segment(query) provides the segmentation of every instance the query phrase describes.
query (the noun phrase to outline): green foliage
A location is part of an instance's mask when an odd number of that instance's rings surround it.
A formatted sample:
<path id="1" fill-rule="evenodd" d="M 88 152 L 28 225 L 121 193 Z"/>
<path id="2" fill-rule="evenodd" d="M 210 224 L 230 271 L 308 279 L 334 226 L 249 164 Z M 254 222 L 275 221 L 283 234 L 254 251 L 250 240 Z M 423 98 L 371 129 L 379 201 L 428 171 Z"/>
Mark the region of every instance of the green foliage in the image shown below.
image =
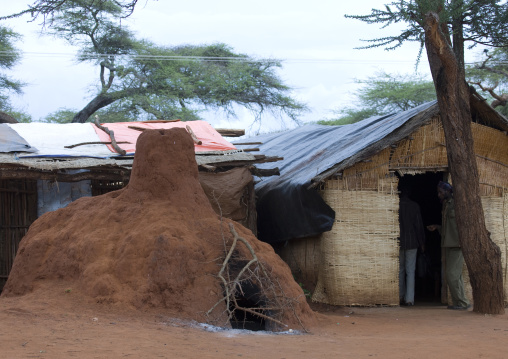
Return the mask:
<path id="1" fill-rule="evenodd" d="M 26 15 L 30 15 L 31 21 L 42 20 L 42 25 L 45 26 L 51 23 L 56 15 L 66 10 L 66 9 L 78 6 L 82 4 L 93 4 L 112 3 L 121 10 L 117 15 L 120 18 L 124 18 L 131 15 L 138 1 L 139 0 L 115 0 L 111 1 L 107 0 L 36 0 L 31 4 L 27 4 L 25 9 L 22 10 L 17 13 L 11 14 L 4 16 L 0 16 L 0 20 L 20 17 Z"/>
<path id="2" fill-rule="evenodd" d="M 348 107 L 335 111 L 340 117 L 336 119 L 319 121 L 318 123 L 328 125 L 341 125 L 354 123 L 369 117 L 377 115 L 381 115 L 408 110 L 419 105 L 437 99 L 433 82 L 420 75 L 393 75 L 381 72 L 364 80 L 356 80 L 356 83 L 364 85 L 356 92 L 357 101 L 358 105 L 354 107 Z"/>
<path id="3" fill-rule="evenodd" d="M 116 120 L 131 119 L 171 119 L 194 120 L 200 118 L 199 113 L 205 110 L 219 110 L 234 117 L 239 106 L 249 109 L 259 120 L 264 112 L 269 112 L 277 116 L 286 116 L 295 121 L 307 108 L 289 95 L 291 89 L 282 82 L 276 71 L 282 66 L 278 60 L 258 60 L 243 54 L 238 54 L 225 44 L 202 45 L 160 46 L 145 40 L 138 40 L 119 19 L 124 10 L 119 2 L 114 0 L 76 0 L 66 1 L 52 14 L 50 32 L 81 48 L 77 61 L 91 62 L 99 66 L 100 86 L 94 99 L 75 115 L 73 122 L 85 122 L 99 110 L 110 108 L 100 115 Z M 112 111 L 121 113 L 116 115 Z"/>
<path id="4" fill-rule="evenodd" d="M 280 66 L 280 62 L 275 60 L 256 60 L 242 54 L 234 53 L 230 47 L 224 44 L 201 45 L 199 46 L 189 45 L 173 47 L 159 47 L 145 42 L 139 57 L 135 57 L 122 69 L 121 80 L 123 84 L 128 83 L 139 90 L 136 95 L 123 99 L 123 104 L 129 108 L 138 108 L 159 118 L 171 119 L 175 118 L 188 119 L 195 119 L 199 117 L 199 112 L 206 109 L 223 110 L 229 115 L 235 116 L 235 105 L 240 105 L 260 115 L 263 111 L 280 112 L 296 121 L 299 115 L 306 110 L 305 106 L 292 99 L 288 94 L 291 89 L 277 76 L 276 71 Z"/>
<path id="5" fill-rule="evenodd" d="M 14 45 L 14 41 L 20 39 L 20 35 L 5 27 L 0 26 L 0 69 L 10 69 L 20 60 L 20 54 Z M 24 84 L 18 81 L 13 80 L 3 73 L 0 73 L 0 109 L 6 112 L 10 109 L 9 94 L 13 92 L 18 94 L 22 93 L 22 88 Z"/>
<path id="6" fill-rule="evenodd" d="M 508 115 L 508 104 L 503 105 L 498 98 L 503 96 L 508 97 L 508 48 L 497 48 L 492 51 L 484 50 L 482 61 L 477 63 L 466 66 L 466 70 L 468 81 L 471 84 L 486 98 L 488 102 L 495 106 L 495 109 L 504 115 Z"/>
<path id="7" fill-rule="evenodd" d="M 5 27 L 0 26 L 0 51 L 2 52 L 2 56 L 0 58 L 0 67 L 9 69 L 15 65 L 19 61 L 20 57 L 20 53 L 15 47 L 13 43 L 15 40 L 19 40 L 22 36 Z"/>
<path id="8" fill-rule="evenodd" d="M 438 14 L 442 31 L 453 40 L 451 44 L 460 67 L 464 69 L 464 42 L 471 42 L 470 48 L 479 44 L 488 46 L 501 47 L 508 47 L 508 2 L 496 0 L 465 1 L 461 0 L 398 0 L 385 5 L 383 9 L 372 9 L 369 15 L 346 15 L 346 17 L 360 20 L 370 24 L 380 24 L 382 28 L 397 24 L 405 24 L 405 28 L 397 35 L 389 36 L 366 40 L 367 45 L 360 48 L 384 47 L 388 50 L 396 49 L 407 41 L 417 41 L 421 44 L 419 58 L 425 45 L 425 34 L 424 30 L 425 16 L 431 11 Z M 486 80 L 486 75 L 493 79 L 495 75 L 487 75 L 483 72 L 470 67 L 468 74 L 473 79 L 478 76 Z M 345 109 L 346 113 L 352 109 Z"/>
<path id="9" fill-rule="evenodd" d="M 71 44 L 82 48 L 79 59 L 81 61 L 85 61 L 89 60 L 90 56 L 100 61 L 107 57 L 100 55 L 107 54 L 129 54 L 134 44 L 133 35 L 126 27 L 121 25 L 119 18 L 121 14 L 121 8 L 111 0 L 96 1 L 90 0 L 68 2 L 59 12 L 54 15 L 49 30 L 51 34 L 66 40 Z"/>
<path id="10" fill-rule="evenodd" d="M 311 291 L 305 288 L 303 284 L 303 283 L 300 282 L 298 283 L 299 285 L 302 289 L 306 298 L 311 299 L 312 295 Z"/>
<path id="11" fill-rule="evenodd" d="M 316 123 L 324 125 L 345 125 L 355 123 L 370 117 L 375 116 L 380 114 L 374 109 L 363 109 L 345 108 L 334 111 L 339 117 L 335 119 L 329 120 L 321 120 Z"/>
<path id="12" fill-rule="evenodd" d="M 16 110 L 9 106 L 0 110 L 7 114 L 8 114 L 20 123 L 27 123 L 32 122 L 32 120 L 31 116 L 27 113 L 23 111 Z"/>
<path id="13" fill-rule="evenodd" d="M 429 101 L 435 100 L 436 96 L 434 85 L 432 81 L 420 75 L 393 75 L 385 73 L 379 73 L 374 76 L 367 78 L 367 80 L 361 80 L 356 82 L 364 85 L 358 92 L 357 96 L 360 102 L 365 106 L 369 108 L 375 109 L 378 114 L 385 114 L 393 112 L 404 111 Z"/>
<path id="14" fill-rule="evenodd" d="M 438 12 L 440 22 L 462 31 L 464 41 L 471 41 L 473 45 L 478 44 L 493 46 L 508 46 L 508 29 L 506 25 L 508 18 L 508 6 L 505 1 L 493 0 L 477 0 L 473 1 L 455 0 L 398 0 L 385 5 L 384 9 L 372 9 L 369 15 L 346 15 L 346 17 L 360 20 L 370 24 L 382 24 L 382 28 L 395 24 L 403 24 L 407 26 L 397 35 L 365 40 L 368 44 L 361 48 L 384 47 L 388 50 L 396 49 L 407 41 L 417 41 L 424 47 L 425 36 L 424 31 L 424 17 L 430 11 Z"/>
<path id="15" fill-rule="evenodd" d="M 58 110 L 51 113 L 42 119 L 43 122 L 52 123 L 57 123 L 62 124 L 67 123 L 71 123 L 76 111 L 77 110 L 66 108 L 59 108 Z"/>

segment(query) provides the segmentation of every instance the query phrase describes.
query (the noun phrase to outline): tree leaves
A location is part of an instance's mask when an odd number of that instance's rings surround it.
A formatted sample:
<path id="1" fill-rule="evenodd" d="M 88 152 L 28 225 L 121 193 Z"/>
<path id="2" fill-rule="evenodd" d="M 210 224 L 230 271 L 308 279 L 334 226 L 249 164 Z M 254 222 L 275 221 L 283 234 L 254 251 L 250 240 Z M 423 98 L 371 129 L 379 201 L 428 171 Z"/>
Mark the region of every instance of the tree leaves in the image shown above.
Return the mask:
<path id="1" fill-rule="evenodd" d="M 369 77 L 365 80 L 356 80 L 356 83 L 364 85 L 356 92 L 357 102 L 357 106 L 340 109 L 335 112 L 341 117 L 328 121 L 320 121 L 319 124 L 324 124 L 335 125 L 353 123 L 375 115 L 381 115 L 408 110 L 419 105 L 436 99 L 436 94 L 433 82 L 425 77 L 413 74 L 407 75 L 396 75 L 380 72 L 373 76 Z"/>

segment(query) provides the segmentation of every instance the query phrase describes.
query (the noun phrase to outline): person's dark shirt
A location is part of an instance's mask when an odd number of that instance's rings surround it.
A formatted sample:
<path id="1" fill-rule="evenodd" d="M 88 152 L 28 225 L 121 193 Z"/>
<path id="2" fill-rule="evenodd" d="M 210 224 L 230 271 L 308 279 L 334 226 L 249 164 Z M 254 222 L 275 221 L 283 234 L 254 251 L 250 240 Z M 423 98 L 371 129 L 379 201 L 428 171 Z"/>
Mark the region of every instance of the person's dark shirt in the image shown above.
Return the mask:
<path id="1" fill-rule="evenodd" d="M 405 250 L 421 247 L 425 244 L 425 237 L 424 228 L 419 205 L 407 197 L 402 197 L 400 200 L 399 216 L 400 230 L 400 248 Z"/>

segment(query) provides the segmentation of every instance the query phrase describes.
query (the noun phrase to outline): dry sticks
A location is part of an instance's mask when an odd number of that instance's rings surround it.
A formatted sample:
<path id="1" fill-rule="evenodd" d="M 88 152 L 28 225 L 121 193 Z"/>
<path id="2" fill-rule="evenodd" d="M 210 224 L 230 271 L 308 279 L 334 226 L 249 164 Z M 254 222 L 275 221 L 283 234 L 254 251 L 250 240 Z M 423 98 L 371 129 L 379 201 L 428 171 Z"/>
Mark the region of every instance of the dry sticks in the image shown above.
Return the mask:
<path id="1" fill-rule="evenodd" d="M 233 236 L 233 241 L 226 254 L 218 275 L 224 291 L 224 296 L 211 307 L 206 313 L 209 318 L 212 313 L 220 304 L 225 302 L 225 313 L 229 321 L 236 319 L 235 312 L 249 313 L 268 322 L 272 322 L 277 326 L 281 328 L 289 327 L 278 318 L 284 317 L 283 312 L 291 312 L 297 319 L 304 331 L 306 330 L 297 315 L 293 304 L 296 299 L 287 297 L 277 279 L 273 279 L 257 256 L 254 249 L 248 241 L 238 235 L 232 223 L 228 223 L 230 231 Z M 249 283 L 258 286 L 260 295 L 259 306 L 245 307 L 239 303 L 240 298 L 245 294 L 242 287 L 242 283 Z M 244 244 L 251 256 L 251 260 L 235 258 L 240 252 L 238 246 L 239 242 Z"/>
<path id="2" fill-rule="evenodd" d="M 99 124 L 99 118 L 96 114 L 94 123 L 97 127 L 105 132 L 110 136 L 111 140 L 111 144 L 115 151 L 121 155 L 123 156 L 126 155 L 126 151 L 120 148 L 117 143 L 114 136 L 114 131 L 110 130 L 107 128 Z"/>
<path id="3" fill-rule="evenodd" d="M 229 228 L 234 237 L 233 242 L 225 258 L 218 276 L 222 282 L 225 294 L 207 313 L 208 317 L 219 304 L 225 301 L 226 303 L 226 310 L 228 313 L 228 320 L 233 319 L 235 309 L 236 310 L 247 312 L 259 317 L 276 323 L 283 327 L 287 327 L 288 326 L 276 319 L 261 313 L 259 310 L 275 309 L 273 308 L 246 308 L 239 305 L 236 299 L 236 293 L 241 290 L 241 284 L 242 278 L 246 271 L 250 271 L 249 267 L 255 263 L 260 267 L 264 275 L 268 277 L 267 273 L 262 265 L 259 261 L 251 245 L 243 238 L 239 236 L 234 228 L 233 224 L 229 223 Z M 229 263 L 232 256 L 236 249 L 238 241 L 244 244 L 247 248 L 252 256 L 252 258 L 239 272 L 234 279 L 229 278 Z M 233 310 L 229 309 L 233 306 Z"/>

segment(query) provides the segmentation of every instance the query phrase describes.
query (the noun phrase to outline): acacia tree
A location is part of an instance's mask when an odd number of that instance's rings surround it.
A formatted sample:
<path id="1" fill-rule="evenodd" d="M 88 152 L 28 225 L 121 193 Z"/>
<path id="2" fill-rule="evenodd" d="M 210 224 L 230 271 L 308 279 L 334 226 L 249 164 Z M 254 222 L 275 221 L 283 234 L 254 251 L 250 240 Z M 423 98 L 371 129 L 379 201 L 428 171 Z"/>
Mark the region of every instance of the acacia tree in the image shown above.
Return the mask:
<path id="1" fill-rule="evenodd" d="M 484 58 L 481 62 L 474 65 L 467 66 L 468 82 L 477 87 L 491 98 L 491 106 L 506 116 L 508 113 L 508 91 L 507 87 L 508 83 L 508 48 L 497 48 L 492 51 L 484 49 Z"/>
<path id="2" fill-rule="evenodd" d="M 457 207 L 467 209 L 456 213 L 459 235 L 473 290 L 474 310 L 481 313 L 497 314 L 504 313 L 503 279 L 500 249 L 492 241 L 486 228 L 483 210 L 479 193 L 479 178 L 473 146 L 473 140 L 471 127 L 470 90 L 465 80 L 464 49 L 464 41 L 494 46 L 507 46 L 507 31 L 505 26 L 508 13 L 505 2 L 490 0 L 467 1 L 461 0 L 418 0 L 406 1 L 400 0 L 386 5 L 384 10 L 373 9 L 371 15 L 359 16 L 347 16 L 371 23 L 382 23 L 386 26 L 399 22 L 405 22 L 408 26 L 400 35 L 371 40 L 371 46 L 384 46 L 388 49 L 398 48 L 405 41 L 419 41 L 426 51 L 435 87 L 445 135 L 449 168 L 454 185 L 455 201 Z"/>
<path id="3" fill-rule="evenodd" d="M 0 69 L 10 69 L 20 60 L 20 54 L 14 45 L 14 41 L 20 38 L 20 35 L 5 27 L 0 26 Z M 0 73 L 0 109 L 3 110 L 10 108 L 8 92 L 21 93 L 23 85 L 21 82 L 12 79 L 4 73 Z"/>
<path id="4" fill-rule="evenodd" d="M 45 26 L 47 20 L 50 25 L 55 15 L 63 11 L 70 6 L 75 6 L 85 2 L 92 3 L 98 5 L 110 3 L 114 5 L 122 11 L 116 15 L 124 18 L 130 16 L 134 10 L 138 0 L 58 0 L 36 0 L 31 4 L 27 4 L 25 9 L 13 14 L 5 16 L 1 16 L 0 20 L 19 17 L 29 15 L 32 21 L 42 18 L 42 22 Z"/>
<path id="5" fill-rule="evenodd" d="M 357 80 L 354 82 L 364 85 L 355 92 L 356 98 L 354 102 L 357 106 L 342 108 L 334 113 L 340 116 L 338 119 L 318 121 L 319 124 L 332 125 L 342 125 L 356 122 L 372 116 L 386 115 L 386 114 L 408 110 L 422 104 L 436 99 L 435 89 L 432 81 L 420 75 L 415 74 L 407 75 L 395 75 L 381 72 L 362 80 Z"/>
<path id="6" fill-rule="evenodd" d="M 112 109 L 136 116 L 144 113 L 159 119 L 174 119 L 191 120 L 199 118 L 199 112 L 206 109 L 222 110 L 229 115 L 235 115 L 235 104 L 253 111 L 258 119 L 265 110 L 275 115 L 286 116 L 298 122 L 298 116 L 307 108 L 294 100 L 288 95 L 290 88 L 282 83 L 275 71 L 281 66 L 277 60 L 265 60 L 257 61 L 245 55 L 235 53 L 225 44 L 202 45 L 198 46 L 189 45 L 173 47 L 162 47 L 144 42 L 136 50 L 138 54 L 130 57 L 121 69 L 117 69 L 117 80 L 101 98 L 110 101 L 116 101 Z"/>
<path id="7" fill-rule="evenodd" d="M 99 67 L 99 85 L 95 97 L 75 115 L 72 122 L 85 122 L 96 112 L 113 104 L 115 110 L 131 115 L 135 114 L 160 119 L 170 119 L 179 118 L 183 120 L 199 118 L 198 112 L 205 109 L 220 109 L 234 116 L 236 105 L 249 109 L 255 114 L 255 120 L 259 120 L 265 111 L 297 121 L 300 114 L 308 109 L 288 95 L 291 89 L 277 76 L 276 71 L 282 65 L 276 60 L 257 60 L 246 55 L 234 53 L 227 45 L 219 44 L 196 46 L 176 46 L 170 47 L 158 46 L 148 41 L 138 40 L 120 20 L 125 14 L 127 3 L 134 6 L 134 1 L 96 0 L 64 0 L 43 14 L 49 16 L 48 31 L 55 36 L 62 38 L 81 49 L 77 61 L 91 62 Z"/>

